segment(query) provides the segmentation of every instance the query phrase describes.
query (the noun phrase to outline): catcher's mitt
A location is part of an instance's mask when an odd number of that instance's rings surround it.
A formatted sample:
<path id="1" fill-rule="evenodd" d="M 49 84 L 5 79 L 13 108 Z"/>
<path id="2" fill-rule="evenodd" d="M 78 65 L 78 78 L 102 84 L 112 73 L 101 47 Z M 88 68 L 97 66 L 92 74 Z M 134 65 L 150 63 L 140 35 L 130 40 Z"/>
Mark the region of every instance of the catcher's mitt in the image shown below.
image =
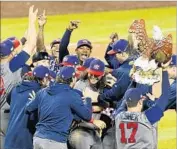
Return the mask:
<path id="1" fill-rule="evenodd" d="M 153 49 L 155 45 L 155 40 L 151 38 L 148 38 L 143 40 L 139 43 L 138 48 L 139 46 L 139 51 L 140 51 L 142 56 L 147 58 L 150 59 L 151 59 L 151 54 L 152 56 Z"/>
<path id="2" fill-rule="evenodd" d="M 138 20 L 134 20 L 134 21 L 131 25 L 128 31 L 129 33 L 129 38 L 128 36 L 129 44 L 134 46 L 132 47 L 137 50 L 137 52 L 141 54 L 145 51 L 147 51 L 147 47 L 148 47 L 151 40 L 148 39 L 147 33 L 145 27 L 145 21 L 142 19 Z"/>
<path id="3" fill-rule="evenodd" d="M 161 40 L 155 42 L 155 45 L 152 52 L 152 59 L 154 59 L 159 63 L 165 63 L 169 61 L 172 55 L 172 47 L 173 49 L 172 40 L 172 36 L 170 33 L 169 35 Z"/>

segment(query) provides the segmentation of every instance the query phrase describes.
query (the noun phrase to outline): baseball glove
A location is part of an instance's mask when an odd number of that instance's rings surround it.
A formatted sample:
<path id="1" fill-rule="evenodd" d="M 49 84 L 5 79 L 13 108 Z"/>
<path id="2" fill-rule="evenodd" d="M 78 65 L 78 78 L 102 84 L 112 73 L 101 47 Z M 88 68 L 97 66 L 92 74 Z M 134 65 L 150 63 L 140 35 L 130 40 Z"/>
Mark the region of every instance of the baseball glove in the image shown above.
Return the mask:
<path id="1" fill-rule="evenodd" d="M 138 20 L 134 20 L 134 21 L 131 25 L 128 31 L 129 32 L 128 41 L 129 39 L 129 44 L 132 45 L 133 49 L 137 49 L 135 50 L 140 54 L 145 53 L 143 52 L 147 51 L 147 47 L 150 45 L 151 41 L 152 40 L 149 40 L 146 32 L 145 25 L 145 21 L 142 19 Z"/>
<path id="2" fill-rule="evenodd" d="M 151 57 L 151 58 L 156 60 L 159 63 L 165 63 L 169 61 L 172 55 L 172 47 L 173 49 L 172 40 L 172 36 L 170 33 L 169 35 L 161 40 L 155 42 L 155 45 L 152 52 Z"/>

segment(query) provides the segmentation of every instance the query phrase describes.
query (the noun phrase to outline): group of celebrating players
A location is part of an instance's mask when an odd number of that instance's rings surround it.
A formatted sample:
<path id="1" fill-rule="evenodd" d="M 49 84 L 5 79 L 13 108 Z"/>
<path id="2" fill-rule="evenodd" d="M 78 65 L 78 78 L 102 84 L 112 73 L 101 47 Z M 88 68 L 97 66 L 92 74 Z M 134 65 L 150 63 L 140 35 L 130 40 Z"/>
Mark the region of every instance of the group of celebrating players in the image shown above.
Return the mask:
<path id="1" fill-rule="evenodd" d="M 71 21 L 62 38 L 57 39 L 51 42 L 50 49 L 47 49 L 44 43 L 44 27 L 47 21 L 45 12 L 38 16 L 38 10 L 34 10 L 34 6 L 29 7 L 29 22 L 27 31 L 20 41 L 14 37 L 8 38 L 0 43 L 1 69 L 1 77 L 0 75 L 1 85 L 0 92 L 1 98 L 0 102 L 1 110 L 1 148 L 4 149 L 99 149 L 157 149 L 157 123 L 163 116 L 164 111 L 171 109 L 176 109 L 176 55 L 172 55 L 170 60 L 165 63 L 161 63 L 159 67 L 161 71 L 160 75 L 161 77 L 160 81 L 152 85 L 138 83 L 131 77 L 130 72 L 133 66 L 131 62 L 137 59 L 137 55 L 132 51 L 134 40 L 119 39 L 118 35 L 114 32 L 110 37 L 110 42 L 105 52 L 106 65 L 102 60 L 90 56 L 94 48 L 89 40 L 83 39 L 78 41 L 75 51 L 76 55 L 70 54 L 68 48 L 72 32 L 79 27 L 79 21 Z M 37 19 L 38 21 L 38 32 L 37 34 L 35 25 Z M 157 96 L 157 89 L 161 92 Z"/>

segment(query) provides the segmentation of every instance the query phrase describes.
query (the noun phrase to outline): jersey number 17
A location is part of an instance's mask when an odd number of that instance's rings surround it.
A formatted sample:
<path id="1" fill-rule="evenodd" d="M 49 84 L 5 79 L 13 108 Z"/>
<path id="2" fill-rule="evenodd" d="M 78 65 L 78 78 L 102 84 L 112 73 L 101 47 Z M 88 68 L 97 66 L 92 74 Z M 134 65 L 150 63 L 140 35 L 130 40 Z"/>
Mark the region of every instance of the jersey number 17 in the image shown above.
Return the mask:
<path id="1" fill-rule="evenodd" d="M 125 143 L 123 144 L 130 143 L 135 143 L 136 141 L 135 137 L 138 127 L 138 123 L 133 122 L 123 123 L 123 122 L 119 124 L 119 127 L 121 131 L 121 143 Z M 131 135 L 130 135 L 128 139 L 126 138 L 125 133 L 125 129 L 132 129 Z"/>

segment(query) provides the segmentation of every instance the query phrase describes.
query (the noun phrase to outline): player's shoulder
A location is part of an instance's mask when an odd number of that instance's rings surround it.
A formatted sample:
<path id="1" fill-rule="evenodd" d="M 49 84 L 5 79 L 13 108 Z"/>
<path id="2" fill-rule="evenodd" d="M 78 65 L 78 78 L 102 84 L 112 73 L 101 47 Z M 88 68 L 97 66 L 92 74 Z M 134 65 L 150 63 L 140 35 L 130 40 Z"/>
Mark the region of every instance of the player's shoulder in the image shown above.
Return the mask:
<path id="1" fill-rule="evenodd" d="M 152 127 L 156 127 L 157 125 L 157 123 L 156 123 L 153 125 L 151 124 L 146 115 L 144 112 L 141 112 L 140 118 L 139 116 L 140 122 L 141 122 L 147 126 Z"/>

